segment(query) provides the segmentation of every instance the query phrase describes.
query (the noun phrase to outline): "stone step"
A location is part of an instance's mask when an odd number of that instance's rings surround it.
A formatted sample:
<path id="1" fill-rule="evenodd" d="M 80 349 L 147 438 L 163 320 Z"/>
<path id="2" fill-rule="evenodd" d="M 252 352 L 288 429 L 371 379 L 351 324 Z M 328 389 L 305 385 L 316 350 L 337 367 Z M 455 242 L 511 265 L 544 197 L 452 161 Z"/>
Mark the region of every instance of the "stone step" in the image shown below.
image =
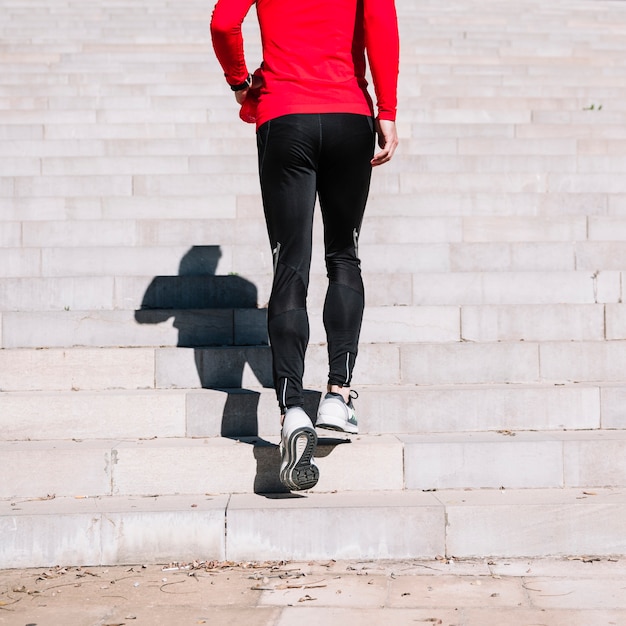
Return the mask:
<path id="1" fill-rule="evenodd" d="M 408 273 L 417 276 L 436 273 L 449 274 L 453 280 L 458 272 L 480 274 L 551 272 L 576 273 L 588 272 L 592 276 L 601 271 L 620 272 L 626 265 L 626 249 L 621 240 L 607 241 L 594 240 L 577 242 L 542 241 L 534 242 L 503 241 L 447 242 L 379 244 L 364 244 L 358 249 L 365 273 L 382 274 Z M 176 276 L 185 257 L 198 247 L 181 246 L 136 246 L 25 248 L 16 247 L 0 249 L 0 278 L 116 276 L 123 277 L 150 276 Z M 209 240 L 204 248 L 214 250 L 219 256 L 219 269 L 222 274 L 248 275 L 271 274 L 273 264 L 269 245 L 222 245 L 217 235 L 212 244 Z M 316 250 L 313 266 L 315 273 L 325 273 L 320 250 Z M 202 274 L 215 272 L 214 268 Z"/>
<path id="2" fill-rule="evenodd" d="M 151 64 L 133 65 L 131 57 L 114 72 L 101 62 L 79 67 L 77 63 L 66 71 L 30 67 L 26 64 L 0 64 L 4 73 L 0 76 L 0 98 L 8 99 L 15 106 L 9 108 L 16 111 L 77 109 L 83 111 L 103 109 L 128 110 L 135 108 L 173 109 L 176 103 L 183 109 L 232 111 L 232 101 L 222 83 L 220 72 L 212 64 L 212 50 L 206 45 L 199 49 L 207 62 L 178 69 L 176 81 L 172 80 L 172 71 L 159 73 Z M 489 70 L 492 75 L 485 74 L 485 67 L 463 68 L 477 81 L 470 89 L 467 76 L 459 75 L 442 79 L 442 70 L 448 65 L 463 67 L 462 58 L 456 50 L 452 63 L 435 64 L 425 55 L 415 60 L 407 59 L 402 66 L 403 74 L 416 77 L 415 81 L 399 83 L 399 95 L 407 100 L 404 111 L 435 109 L 438 104 L 442 109 L 497 110 L 509 108 L 519 111 L 551 111 L 578 113 L 579 119 L 601 124 L 624 113 L 624 85 L 611 80 L 609 85 L 602 85 L 580 74 L 578 83 L 553 82 L 547 85 L 544 77 L 526 77 L 523 84 L 509 80 L 504 85 L 499 75 L 534 71 L 532 60 L 516 68 L 506 68 L 496 63 Z M 409 98 L 420 96 L 419 108 Z M 616 59 L 599 59 L 598 63 L 614 62 Z M 484 51 L 483 56 L 492 55 L 494 51 Z M 27 83 L 30 88 L 25 96 L 24 87 Z M 569 64 L 576 67 L 576 61 L 570 60 Z"/>
<path id="3" fill-rule="evenodd" d="M 0 350 L 0 391 L 46 391 L 136 389 L 271 387 L 271 354 L 268 346 L 229 346 L 200 348 L 137 347 L 133 348 L 85 348 L 12 349 Z M 493 342 L 489 343 L 459 342 L 437 343 L 375 343 L 361 345 L 354 382 L 361 385 L 393 385 L 402 384 L 443 385 L 593 382 L 623 382 L 626 369 L 626 340 L 602 341 Z M 312 344 L 308 347 L 304 380 L 305 387 L 317 388 L 327 377 L 327 347 L 322 344 Z"/>
<path id="4" fill-rule="evenodd" d="M 544 170 L 559 172 L 596 171 L 606 167 L 616 172 L 624 171 L 624 159 L 616 153 L 614 160 L 591 152 L 594 140 L 605 140 L 607 145 L 617 148 L 624 143 L 626 132 L 623 125 L 562 125 L 551 124 L 524 126 L 507 125 L 413 124 L 410 137 L 403 138 L 398 149 L 403 158 L 389 165 L 395 171 L 409 170 L 438 172 L 483 171 L 500 172 L 506 169 L 515 171 Z M 0 126 L 0 158 L 4 159 L 3 175 L 37 174 L 41 171 L 57 174 L 72 171 L 87 173 L 108 171 L 127 172 L 121 164 L 131 164 L 142 173 L 153 173 L 157 167 L 187 168 L 186 172 L 200 171 L 221 172 L 239 170 L 252 174 L 257 172 L 256 149 L 249 135 L 235 146 L 224 138 L 181 138 L 177 140 L 160 136 L 157 126 L 151 140 L 132 135 L 127 138 L 86 137 L 87 141 L 69 138 L 38 140 L 37 136 L 43 134 L 41 125 Z M 122 125 L 100 127 L 94 125 L 93 130 L 102 129 L 103 133 L 133 134 L 133 127 Z"/>
<path id="5" fill-rule="evenodd" d="M 359 435 L 348 438 L 320 430 L 315 460 L 320 469 L 320 479 L 313 492 L 349 492 L 365 490 L 416 490 L 427 491 L 444 489 L 575 488 L 626 487 L 626 430 L 615 431 L 451 433 L 412 435 Z M 181 493 L 285 493 L 278 479 L 281 460 L 277 437 L 266 439 L 240 437 L 235 439 L 218 438 L 206 439 L 173 438 L 131 441 L 94 440 L 15 442 L 0 443 L 2 458 L 6 460 L 5 479 L 0 490 L 0 499 L 33 498 L 54 494 L 59 497 L 89 497 L 113 495 L 175 495 Z M 55 471 L 41 471 L 53 467 Z"/>
<path id="6" fill-rule="evenodd" d="M 360 240 L 361 246 L 406 243 L 525 243 L 532 242 L 541 243 L 579 241 L 626 241 L 626 220 L 622 217 L 566 215 L 560 217 L 528 216 L 426 216 L 380 215 L 367 215 Z M 268 245 L 264 222 L 261 218 L 227 219 L 219 215 L 215 217 L 191 220 L 172 219 L 168 220 L 149 219 L 93 220 L 84 219 L 5 221 L 0 235 L 5 248 L 33 248 L 82 247 L 89 245 L 105 247 L 128 246 L 160 246 L 169 247 L 203 243 L 215 238 L 215 232 L 219 231 L 222 245 L 238 245 L 259 246 Z M 316 243 L 321 244 L 321 220 L 319 216 L 315 225 Z"/>
<path id="7" fill-rule="evenodd" d="M 553 173 L 600 173 L 604 172 L 621 173 L 626 172 L 626 159 L 617 157 L 612 159 L 608 157 L 576 155 L 578 151 L 578 142 L 568 139 L 519 139 L 515 141 L 483 138 L 469 139 L 459 138 L 455 147 L 458 154 L 445 154 L 413 155 L 404 150 L 404 157 L 392 166 L 395 172 L 406 172 L 439 174 L 458 173 L 488 173 L 549 171 Z M 136 175 L 181 174 L 225 174 L 236 172 L 257 175 L 257 161 L 254 155 L 210 156 L 201 154 L 198 148 L 199 143 L 191 150 L 198 151 L 196 155 L 183 154 L 161 155 L 122 156 L 114 154 L 107 156 L 86 156 L 79 153 L 62 157 L 10 157 L 10 148 L 17 148 L 15 142 L 8 142 L 8 146 L 0 151 L 0 162 L 4 176 L 60 176 L 116 175 L 131 171 Z M 95 148 L 104 149 L 104 142 L 95 142 Z M 68 142 L 68 149 L 74 149 L 74 143 Z M 31 151 L 35 147 L 31 141 Z"/>
<path id="8" fill-rule="evenodd" d="M 606 304 L 608 319 L 621 319 L 622 273 L 618 271 L 598 272 L 482 272 L 420 273 L 398 272 L 392 276 L 367 271 L 364 276 L 367 307 L 395 307 L 396 312 L 403 313 L 398 307 L 423 306 L 529 306 L 531 311 L 539 311 L 538 305 L 545 306 L 547 311 L 566 311 L 569 304 L 576 310 L 582 305 Z M 189 276 L 106 276 L 5 278 L 0 283 L 0 311 L 27 313 L 91 311 L 95 316 L 100 311 L 136 311 L 142 307 L 178 309 L 223 307 L 224 297 L 229 296 L 231 308 L 264 307 L 270 298 L 271 274 L 242 276 L 208 275 L 199 277 Z M 327 282 L 314 274 L 307 299 L 311 308 L 322 307 Z M 150 284 L 162 286 L 161 296 L 157 299 Z M 226 289 L 212 289 L 223 284 Z"/>
<path id="9" fill-rule="evenodd" d="M 138 277 L 104 276 L 28 278 L 8 278 L 0 281 L 0 311 L 16 311 L 27 312 L 88 310 L 92 311 L 137 310 L 146 305 L 155 308 L 212 308 L 220 301 L 220 291 L 211 288 L 222 283 L 228 288 L 220 290 L 231 299 L 231 307 L 264 307 L 268 301 L 271 284 L 271 273 L 261 275 L 245 276 L 227 275 Z M 386 274 L 369 273 L 365 278 L 367 289 L 367 303 L 371 306 L 411 305 L 412 295 L 412 276 L 408 272 L 390 277 Z M 325 297 L 326 280 L 312 280 L 308 296 L 311 306 L 321 306 Z M 562 278 L 568 284 L 579 283 L 579 287 L 588 286 L 589 280 L 569 280 L 563 273 Z M 153 299 L 154 289 L 150 290 L 150 284 L 162 287 L 161 297 L 158 302 Z M 582 293 L 583 302 L 593 302 L 593 292 Z M 554 286 L 546 285 L 546 292 L 553 293 Z M 247 299 L 247 294 L 253 294 L 253 300 Z M 568 293 L 567 286 L 562 293 Z M 242 300 L 242 291 L 246 298 Z"/>
<path id="10" fill-rule="evenodd" d="M 225 218 L 219 214 L 215 217 L 200 219 L 157 219 L 93 220 L 83 219 L 4 221 L 0 241 L 4 248 L 33 248 L 45 251 L 58 248 L 111 247 L 177 247 L 194 244 L 198 250 L 209 249 L 205 243 L 215 239 L 218 231 L 221 246 L 265 247 L 269 245 L 264 220 L 259 216 L 242 219 L 237 217 Z M 626 240 L 626 217 L 568 215 L 547 217 L 541 216 L 433 216 L 380 215 L 374 212 L 366 215 L 359 242 L 365 251 L 369 245 L 447 243 L 461 244 L 488 243 L 549 243 L 580 242 L 609 242 Z M 314 231 L 315 244 L 322 246 L 321 217 L 317 215 Z"/>
<path id="11" fill-rule="evenodd" d="M 93 84 L 81 85 L 56 84 L 52 80 L 50 85 L 38 84 L 24 96 L 23 84 L 0 83 L 0 110 L 6 112 L 8 120 L 24 121 L 36 113 L 43 115 L 48 111 L 74 110 L 84 112 L 96 110 L 114 111 L 113 122 L 118 115 L 130 115 L 130 111 L 167 111 L 182 110 L 199 113 L 209 110 L 211 115 L 227 115 L 233 112 L 232 102 L 224 92 L 219 73 L 206 75 L 207 85 L 184 83 L 177 87 L 170 86 L 169 91 L 157 88 L 168 79 L 167 73 L 162 75 L 161 82 L 143 84 L 131 90 L 128 84 L 105 83 L 103 92 L 98 93 Z M 575 119 L 595 125 L 615 124 L 624 113 L 626 106 L 622 98 L 626 88 L 562 87 L 547 90 L 538 85 L 529 84 L 526 89 L 509 85 L 505 90 L 506 94 L 487 84 L 480 85 L 471 94 L 466 87 L 456 85 L 446 90 L 439 84 L 432 84 L 425 78 L 421 79 L 417 90 L 421 98 L 419 110 L 408 106 L 402 115 L 404 119 L 408 112 L 444 110 L 493 111 L 509 110 L 538 112 L 542 111 L 569 112 L 576 114 Z M 399 96 L 415 95 L 416 87 L 399 85 Z M 188 67 L 188 72 L 202 75 L 204 67 Z M 555 117 L 555 124 L 562 124 L 567 117 L 560 115 Z M 8 116 L 9 111 L 23 111 L 26 115 Z M 1 69 L 11 71 L 15 68 L 0 65 Z M 206 56 L 212 53 L 207 49 Z M 527 118 L 530 123 L 534 117 Z"/>
<path id="12" fill-rule="evenodd" d="M 152 389 L 97 391 L 54 391 L 0 392 L 0 439 L 7 441 L 32 440 L 62 440 L 71 437 L 87 440 L 112 438 L 120 440 L 183 437 L 277 437 L 279 433 L 278 407 L 274 390 L 267 388 L 249 387 L 225 389 Z M 393 385 L 359 385 L 357 407 L 361 433 L 368 435 L 409 433 L 414 434 L 493 431 L 505 432 L 571 430 L 626 429 L 623 405 L 626 398 L 626 383 L 618 382 L 611 384 L 495 384 L 443 386 Z M 305 408 L 313 420 L 321 395 L 321 385 L 305 391 Z"/>
<path id="13" fill-rule="evenodd" d="M 449 154 L 434 154 L 435 150 L 429 150 L 429 154 L 406 154 L 399 164 L 391 167 L 388 176 L 375 176 L 374 185 L 382 193 L 390 193 L 384 187 L 397 185 L 408 172 L 418 177 L 428 174 L 443 178 L 455 174 L 459 176 L 473 174 L 492 178 L 504 172 L 515 172 L 519 177 L 540 171 L 551 172 L 543 182 L 548 187 L 560 184 L 564 187 L 560 192 L 576 193 L 598 193 L 591 187 L 602 180 L 601 175 L 626 173 L 626 159 L 606 154 L 582 155 L 577 144 L 568 139 L 522 139 L 512 143 L 508 140 L 477 138 L 461 139 L 454 145 L 440 150 Z M 87 158 L 78 154 L 73 157 L 40 159 L 35 157 L 11 158 L 7 151 L 7 157 L 0 156 L 7 194 L 12 190 L 18 193 L 33 177 L 44 182 L 54 180 L 76 190 L 69 193 L 76 197 L 92 197 L 89 193 L 79 194 L 80 184 L 94 177 L 102 177 L 110 181 L 119 180 L 120 189 L 116 196 L 131 195 L 135 198 L 155 195 L 155 191 L 160 191 L 167 197 L 179 197 L 183 195 L 201 196 L 204 188 L 199 187 L 198 173 L 205 174 L 212 182 L 217 175 L 229 176 L 247 174 L 255 183 L 239 190 L 238 195 L 258 196 L 255 157 L 251 154 L 220 158 L 205 156 L 116 156 Z M 424 192 L 431 194 L 448 194 L 455 189 L 454 185 L 443 189 L 432 183 L 424 188 Z M 173 184 L 177 173 L 184 180 L 197 186 L 194 190 L 184 192 Z M 567 177 L 579 173 L 583 178 L 580 188 L 565 189 Z M 136 174 L 131 179 L 134 186 L 131 194 L 123 192 L 124 173 L 132 170 Z M 221 184 L 212 193 L 218 196 L 234 195 Z M 38 229 L 55 228 L 55 223 L 42 217 Z M 152 177 L 160 172 L 167 179 L 156 188 Z M 624 189 L 617 184 L 605 191 L 614 194 L 624 194 Z M 208 213 L 205 208 L 204 221 L 220 219 L 220 214 Z M 569 239 L 585 239 L 585 233 L 577 230 Z M 508 189 L 498 184 L 490 193 L 504 193 Z M 556 221 L 556 228 L 564 228 L 565 215 L 560 222 Z M 22 150 L 17 142 L 7 142 L 15 149 Z M 542 216 L 534 216 L 536 223 L 545 220 Z M 172 216 L 172 223 L 181 221 Z M 539 155 L 542 151 L 552 156 Z M 531 222 L 530 215 L 525 220 Z M 458 151 L 461 155 L 451 154 Z M 423 219 L 420 215 L 415 220 Z"/>
<path id="14" fill-rule="evenodd" d="M 255 299 L 246 309 L 243 302 L 236 308 L 218 308 L 219 304 L 209 308 L 182 308 L 99 311 L 0 312 L 0 348 L 120 347 L 169 346 L 196 348 L 211 346 L 244 346 L 267 345 L 267 309 L 256 309 L 256 292 Z M 368 306 L 365 311 L 361 331 L 361 342 L 366 343 L 438 342 L 557 341 L 594 341 L 626 339 L 626 304 L 583 304 L 517 305 Z M 323 344 L 326 340 L 323 323 L 322 308 L 309 308 L 310 342 Z"/>
<path id="15" fill-rule="evenodd" d="M 366 220 L 373 216 L 425 217 L 444 216 L 455 218 L 473 215 L 487 217 L 500 216 L 532 217 L 539 215 L 544 219 L 583 216 L 600 216 L 621 219 L 626 215 L 626 194 L 597 192 L 582 193 L 567 191 L 547 194 L 539 192 L 508 193 L 504 192 L 465 194 L 459 191 L 412 194 L 384 192 L 371 197 L 368 203 Z M 0 197 L 0 219 L 7 222 L 51 221 L 80 219 L 89 220 L 169 220 L 175 215 L 178 219 L 201 220 L 207 219 L 207 199 L 199 196 L 174 196 L 165 197 L 137 196 L 100 197 L 92 196 L 65 198 L 30 198 Z M 211 219 L 258 218 L 261 205 L 260 194 L 237 195 L 231 192 L 212 196 Z M 626 147 L 626 139 L 619 150 L 603 140 L 590 140 L 589 150 L 604 157 L 613 154 L 621 157 Z M 8 189 L 12 184 L 6 183 Z"/>
<path id="16" fill-rule="evenodd" d="M 95 346 L 105 347 L 178 346 L 183 347 L 268 345 L 266 309 L 248 308 L 214 308 L 210 309 L 167 309 L 128 311 L 79 311 L 16 313 L 0 313 L 2 329 L 0 346 L 4 348 Z"/>
<path id="17" fill-rule="evenodd" d="M 22 568 L 47 566 L 191 562 L 195 559 L 245 561 L 331 559 L 395 559 L 447 557 L 457 559 L 477 557 L 613 556 L 626 553 L 622 523 L 626 512 L 626 494 L 623 489 L 525 489 L 519 490 L 438 491 L 433 493 L 384 491 L 357 493 L 311 494 L 272 499 L 255 494 L 236 494 L 228 496 L 189 495 L 149 497 L 58 498 L 41 500 L 0 501 L 0 532 L 13 538 L 0 544 L 0 567 Z M 285 528 L 315 529 L 315 532 L 285 532 Z M 350 534 L 336 532 L 338 528 L 350 528 Z M 397 532 L 399 527 L 415 532 Z"/>

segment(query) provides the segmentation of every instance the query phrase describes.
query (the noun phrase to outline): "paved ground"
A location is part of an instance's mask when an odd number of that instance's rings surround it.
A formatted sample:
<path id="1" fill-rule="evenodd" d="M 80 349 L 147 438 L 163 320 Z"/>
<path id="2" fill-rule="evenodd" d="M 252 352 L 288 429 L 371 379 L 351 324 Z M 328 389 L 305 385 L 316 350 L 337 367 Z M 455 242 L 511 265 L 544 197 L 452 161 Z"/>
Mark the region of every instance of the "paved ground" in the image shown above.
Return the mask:
<path id="1" fill-rule="evenodd" d="M 0 624 L 9 626 L 87 626 L 194 625 L 198 624 L 264 626 L 343 626 L 350 624 L 369 626 L 625 626 L 626 622 L 626 559 L 529 560 L 349 562 L 204 563 L 114 567 L 41 569 L 0 571 Z"/>

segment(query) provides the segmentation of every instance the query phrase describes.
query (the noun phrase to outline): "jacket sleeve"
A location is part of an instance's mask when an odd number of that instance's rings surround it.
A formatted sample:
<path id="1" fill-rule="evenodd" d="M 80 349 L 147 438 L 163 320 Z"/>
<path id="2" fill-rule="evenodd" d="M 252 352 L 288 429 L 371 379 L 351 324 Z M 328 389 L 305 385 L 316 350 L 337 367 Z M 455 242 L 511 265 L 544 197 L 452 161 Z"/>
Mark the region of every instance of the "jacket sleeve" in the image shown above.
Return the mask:
<path id="1" fill-rule="evenodd" d="M 394 0 L 363 0 L 365 45 L 377 101 L 378 119 L 395 121 L 397 105 L 397 89 L 399 66 L 399 37 L 397 17 Z"/>
<path id="2" fill-rule="evenodd" d="M 210 27 L 212 42 L 216 56 L 223 70 L 227 82 L 231 85 L 242 84 L 247 78 L 249 73 L 245 62 L 243 40 L 241 26 L 244 19 L 255 0 L 218 0 L 212 15 Z"/>

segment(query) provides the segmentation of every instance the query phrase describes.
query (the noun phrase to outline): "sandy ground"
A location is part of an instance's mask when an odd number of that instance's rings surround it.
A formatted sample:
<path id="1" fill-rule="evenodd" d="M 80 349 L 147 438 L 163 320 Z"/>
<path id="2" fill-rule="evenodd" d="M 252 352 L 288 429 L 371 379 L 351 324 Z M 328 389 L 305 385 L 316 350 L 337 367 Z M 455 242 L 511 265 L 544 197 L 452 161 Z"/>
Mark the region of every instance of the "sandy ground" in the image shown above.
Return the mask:
<path id="1" fill-rule="evenodd" d="M 527 560 L 318 562 L 304 563 L 277 562 L 257 563 L 200 562 L 181 564 L 102 567 L 61 567 L 46 569 L 0 571 L 0 624 L 9 626 L 113 626 L 203 624 L 261 626 L 343 626 L 354 623 L 363 626 L 626 626 L 626 559 L 589 559 Z"/>

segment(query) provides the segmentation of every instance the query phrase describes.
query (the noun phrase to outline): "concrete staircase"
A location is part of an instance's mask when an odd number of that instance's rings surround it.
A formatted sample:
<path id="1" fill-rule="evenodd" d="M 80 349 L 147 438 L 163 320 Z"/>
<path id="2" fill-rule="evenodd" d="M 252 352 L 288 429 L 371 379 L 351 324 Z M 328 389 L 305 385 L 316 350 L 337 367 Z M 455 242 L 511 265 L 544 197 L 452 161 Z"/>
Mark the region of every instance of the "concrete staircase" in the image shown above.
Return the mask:
<path id="1" fill-rule="evenodd" d="M 242 124 L 209 46 L 210 5 L 196 0 L 100 0 L 84 4 L 61 0 L 2 0 L 0 4 L 0 362 L 0 567 L 155 562 L 192 559 L 379 558 L 625 554 L 626 548 L 626 306 L 622 302 L 626 248 L 626 5 L 612 1 L 558 0 L 553 3 L 457 0 L 452 3 L 397 1 L 402 39 L 399 130 L 403 141 L 395 162 L 376 171 L 361 246 L 368 303 L 355 382 L 362 435 L 349 439 L 320 433 L 320 483 L 311 493 L 286 495 L 278 482 L 278 416 L 271 384 L 264 309 L 272 275 L 258 188 L 253 127 Z M 313 415 L 327 374 L 321 315 L 325 271 L 317 245 L 310 296 L 312 341 L 307 358 L 308 409 Z M 251 63 L 260 58 L 258 35 L 251 19 L 244 30 Z"/>

